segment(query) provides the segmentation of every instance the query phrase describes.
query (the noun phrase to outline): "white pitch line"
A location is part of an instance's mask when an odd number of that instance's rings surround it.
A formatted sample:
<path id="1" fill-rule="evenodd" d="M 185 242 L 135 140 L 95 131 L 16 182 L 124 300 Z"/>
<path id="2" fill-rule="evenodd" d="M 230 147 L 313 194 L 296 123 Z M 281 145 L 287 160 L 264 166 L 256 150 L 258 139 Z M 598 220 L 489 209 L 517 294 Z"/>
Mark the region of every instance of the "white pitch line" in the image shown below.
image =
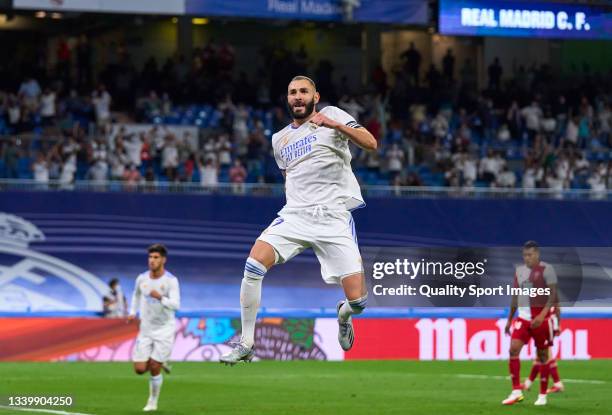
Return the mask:
<path id="1" fill-rule="evenodd" d="M 452 374 L 448 375 L 460 378 L 471 379 L 486 379 L 507 380 L 511 378 L 508 376 L 490 375 L 468 374 Z M 564 382 L 571 383 L 596 384 L 606 384 L 606 381 L 598 380 L 580 379 L 564 378 L 560 380 Z"/>
<path id="2" fill-rule="evenodd" d="M 46 413 L 60 415 L 94 415 L 92 414 L 87 414 L 83 413 L 71 412 L 55 410 L 42 409 L 11 406 L 0 405 L 0 409 L 7 409 L 19 411 L 34 412 Z"/>

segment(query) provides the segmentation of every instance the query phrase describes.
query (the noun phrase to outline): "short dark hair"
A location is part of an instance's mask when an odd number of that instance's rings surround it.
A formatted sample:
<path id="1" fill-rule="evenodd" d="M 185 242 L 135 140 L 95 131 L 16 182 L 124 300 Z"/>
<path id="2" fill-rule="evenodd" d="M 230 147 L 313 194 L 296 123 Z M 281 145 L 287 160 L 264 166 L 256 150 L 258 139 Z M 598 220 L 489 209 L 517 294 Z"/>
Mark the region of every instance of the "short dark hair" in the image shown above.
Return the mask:
<path id="1" fill-rule="evenodd" d="M 537 242 L 532 240 L 528 240 L 530 241 L 525 242 L 523 246 L 523 249 L 529 249 L 533 248 L 534 249 L 539 250 L 539 246 Z"/>
<path id="2" fill-rule="evenodd" d="M 119 283 L 119 279 L 115 278 L 114 278 L 110 280 L 109 285 L 110 287 L 114 287 L 112 286 Z"/>
<path id="3" fill-rule="evenodd" d="M 147 250 L 149 254 L 152 253 L 158 253 L 163 257 L 167 257 L 167 248 L 162 244 L 157 244 L 159 243 L 149 246 Z"/>
<path id="4" fill-rule="evenodd" d="M 290 82 L 301 80 L 303 80 L 307 81 L 311 84 L 315 91 L 316 92 L 317 90 L 315 82 L 310 78 L 306 76 L 301 75 L 297 75 L 292 78 Z"/>

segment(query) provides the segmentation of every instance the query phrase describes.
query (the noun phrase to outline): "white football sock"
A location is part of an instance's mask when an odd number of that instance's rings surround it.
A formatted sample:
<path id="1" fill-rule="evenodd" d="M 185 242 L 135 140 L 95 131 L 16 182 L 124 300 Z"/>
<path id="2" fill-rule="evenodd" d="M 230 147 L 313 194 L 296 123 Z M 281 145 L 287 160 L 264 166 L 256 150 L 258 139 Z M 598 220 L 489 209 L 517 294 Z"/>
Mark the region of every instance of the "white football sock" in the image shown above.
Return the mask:
<path id="1" fill-rule="evenodd" d="M 156 376 L 151 376 L 149 382 L 149 386 L 150 394 L 149 399 L 153 401 L 157 402 L 161 389 L 163 381 L 163 377 L 161 373 Z"/>
<path id="2" fill-rule="evenodd" d="M 261 299 L 261 291 L 262 281 L 267 271 L 266 267 L 255 259 L 249 257 L 246 261 L 244 275 L 241 285 L 240 299 L 241 307 L 241 320 L 242 330 L 241 343 L 247 347 L 252 347 L 254 343 L 255 329 L 257 314 Z"/>

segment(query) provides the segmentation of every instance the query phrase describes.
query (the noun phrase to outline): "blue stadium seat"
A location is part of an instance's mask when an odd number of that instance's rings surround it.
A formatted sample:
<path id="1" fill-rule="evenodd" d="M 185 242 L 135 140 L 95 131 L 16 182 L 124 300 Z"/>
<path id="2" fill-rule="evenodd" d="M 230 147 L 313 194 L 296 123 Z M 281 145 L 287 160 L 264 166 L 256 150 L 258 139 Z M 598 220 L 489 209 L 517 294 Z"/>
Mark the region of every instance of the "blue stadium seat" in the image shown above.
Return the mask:
<path id="1" fill-rule="evenodd" d="M 19 178 L 23 178 L 25 179 L 30 178 L 31 174 L 31 166 L 32 160 L 28 157 L 22 157 L 18 159 L 17 169 L 17 173 L 19 177 Z"/>

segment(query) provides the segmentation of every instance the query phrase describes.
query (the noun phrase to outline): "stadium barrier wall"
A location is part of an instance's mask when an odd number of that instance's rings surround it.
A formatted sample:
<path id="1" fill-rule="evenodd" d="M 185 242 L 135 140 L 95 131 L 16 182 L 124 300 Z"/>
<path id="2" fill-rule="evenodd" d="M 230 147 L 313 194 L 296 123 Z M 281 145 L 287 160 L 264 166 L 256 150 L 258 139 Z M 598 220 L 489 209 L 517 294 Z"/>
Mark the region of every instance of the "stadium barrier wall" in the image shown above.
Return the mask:
<path id="1" fill-rule="evenodd" d="M 337 343 L 337 323 L 335 318 L 301 318 L 265 317 L 259 320 L 256 330 L 256 359 L 295 360 L 416 359 L 423 360 L 506 360 L 510 337 L 504 334 L 505 318 L 355 318 L 356 341 L 352 351 L 344 353 Z M 137 324 L 128 324 L 122 319 L 39 317 L 0 318 L 0 361 L 129 361 L 137 332 Z M 230 349 L 229 342 L 238 340 L 240 321 L 238 317 L 177 317 L 176 334 L 171 361 L 218 361 L 220 355 Z M 582 360 L 612 358 L 608 334 L 612 329 L 612 318 L 563 318 L 560 336 L 554 339 L 553 355 L 563 360 Z M 522 351 L 522 359 L 532 359 L 534 355 L 533 343 Z"/>
<path id="2" fill-rule="evenodd" d="M 0 312 L 67 312 L 82 311 L 99 312 L 111 278 L 118 278 L 129 301 L 135 277 L 146 269 L 146 247 L 153 242 L 166 243 L 170 252 L 168 268 L 181 280 L 182 310 L 238 306 L 239 287 L 246 257 L 253 242 L 264 228 L 273 221 L 284 202 L 280 197 L 176 194 L 112 193 L 73 191 L 60 192 L 2 191 L 0 198 Z M 354 211 L 357 234 L 363 252 L 387 246 L 399 247 L 466 246 L 486 247 L 522 245 L 525 240 L 536 239 L 544 246 L 576 246 L 603 247 L 612 246 L 612 202 L 509 199 L 399 199 L 371 197 L 367 199 L 368 207 Z M 296 295 L 306 307 L 334 307 L 342 291 L 321 283 L 319 264 L 311 251 L 307 250 L 287 264 L 272 269 L 266 277 L 263 307 L 294 308 Z"/>
<path id="3" fill-rule="evenodd" d="M 610 216 L 612 201 L 513 199 L 426 198 L 383 198 L 371 197 L 366 200 L 367 206 L 354 212 L 358 232 L 394 234 L 409 237 L 413 244 L 423 245 L 462 244 L 500 246 L 520 245 L 527 239 L 537 239 L 542 246 L 612 246 L 612 223 Z M 95 214 L 111 219 L 118 216 L 146 218 L 152 220 L 214 221 L 230 224 L 256 225 L 262 230 L 274 219 L 284 203 L 284 197 L 211 195 L 124 193 L 3 191 L 0 195 L 0 212 L 11 213 L 31 218 L 33 214 L 62 214 L 68 216 Z"/>

